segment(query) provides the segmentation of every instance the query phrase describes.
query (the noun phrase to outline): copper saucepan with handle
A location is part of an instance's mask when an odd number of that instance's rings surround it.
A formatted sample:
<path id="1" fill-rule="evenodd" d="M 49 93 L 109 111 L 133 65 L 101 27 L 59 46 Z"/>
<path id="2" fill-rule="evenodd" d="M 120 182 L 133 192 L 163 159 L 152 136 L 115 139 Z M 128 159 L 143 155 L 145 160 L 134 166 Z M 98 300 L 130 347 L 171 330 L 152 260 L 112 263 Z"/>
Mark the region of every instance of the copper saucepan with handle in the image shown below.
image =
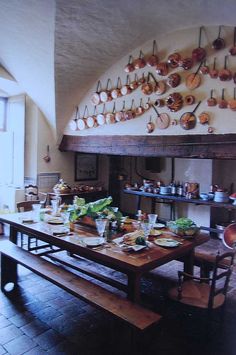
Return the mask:
<path id="1" fill-rule="evenodd" d="M 111 87 L 111 81 L 109 78 L 107 81 L 106 89 L 100 92 L 100 99 L 102 103 L 104 103 L 112 100 L 111 93 L 111 89 L 108 88 Z"/>
<path id="2" fill-rule="evenodd" d="M 121 96 L 122 96 L 121 91 L 121 81 L 120 77 L 118 77 L 117 82 L 116 88 L 112 90 L 111 91 L 111 95 L 112 99 L 116 99 Z"/>
<path id="3" fill-rule="evenodd" d="M 236 86 L 234 89 L 234 98 L 231 100 L 229 100 L 228 105 L 228 106 L 232 111 L 236 111 Z"/>
<path id="4" fill-rule="evenodd" d="M 152 67 L 157 65 L 159 60 L 159 59 L 157 55 L 157 45 L 155 39 L 153 42 L 153 47 L 152 54 L 147 60 L 147 65 Z"/>
<path id="5" fill-rule="evenodd" d="M 87 128 L 86 120 L 88 113 L 88 108 L 86 104 L 84 111 L 83 117 L 78 118 L 77 123 L 78 130 L 83 130 Z"/>
<path id="6" fill-rule="evenodd" d="M 201 62 L 205 59 L 206 55 L 206 51 L 205 49 L 201 47 L 201 43 L 202 31 L 203 27 L 200 27 L 199 34 L 199 39 L 198 48 L 195 48 L 192 52 L 192 57 L 195 61 L 200 62 Z"/>
<path id="7" fill-rule="evenodd" d="M 193 73 L 189 74 L 186 78 L 186 86 L 189 90 L 193 90 L 200 86 L 201 82 L 201 75 L 199 73 L 201 67 L 203 63 L 204 62 L 201 62 L 197 69 L 195 73 Z"/>
<path id="8" fill-rule="evenodd" d="M 131 54 L 129 57 L 128 63 L 125 67 L 125 69 L 124 69 L 126 73 L 129 73 L 134 71 L 135 70 L 133 62 L 133 58 Z"/>
<path id="9" fill-rule="evenodd" d="M 233 46 L 230 48 L 229 53 L 230 55 L 235 56 L 236 54 L 236 27 L 234 27 L 234 33 Z"/>
<path id="10" fill-rule="evenodd" d="M 127 75 L 126 80 L 126 84 L 121 87 L 121 92 L 122 96 L 124 96 L 131 93 L 132 91 L 131 87 L 130 86 L 130 79 L 129 75 Z"/>
<path id="11" fill-rule="evenodd" d="M 115 118 L 116 122 L 125 121 L 125 101 L 123 101 L 123 106 L 121 110 L 116 112 L 115 114 Z"/>
<path id="12" fill-rule="evenodd" d="M 228 107 L 228 103 L 226 99 L 225 101 L 224 92 L 225 94 L 225 90 L 223 87 L 222 92 L 222 96 L 220 100 L 219 99 L 218 107 L 221 109 L 226 109 Z"/>
<path id="13" fill-rule="evenodd" d="M 97 124 L 100 126 L 104 125 L 106 123 L 105 118 L 105 113 L 104 115 L 105 109 L 105 103 L 104 103 L 102 112 L 97 115 Z"/>
<path id="14" fill-rule="evenodd" d="M 192 112 L 185 112 L 180 118 L 180 125 L 183 129 L 188 130 L 193 129 L 196 125 L 197 120 L 196 117 L 195 113 L 197 109 L 201 103 L 201 101 L 199 101 L 195 108 Z"/>
<path id="15" fill-rule="evenodd" d="M 154 105 L 152 105 L 152 107 L 155 111 L 157 115 L 156 124 L 157 122 L 157 127 L 160 129 L 165 129 L 169 126 L 170 122 L 170 118 L 168 114 L 166 113 L 159 113 L 157 109 L 156 109 Z"/>
<path id="16" fill-rule="evenodd" d="M 98 106 L 101 102 L 100 95 L 101 88 L 101 84 L 100 79 L 97 84 L 96 92 L 92 94 L 91 99 L 91 103 L 96 106 L 97 104 Z"/>
<path id="17" fill-rule="evenodd" d="M 219 50 L 224 48 L 225 47 L 225 43 L 224 39 L 220 37 L 221 34 L 221 30 L 222 26 L 219 26 L 219 29 L 218 36 L 212 43 L 212 48 L 216 49 L 214 50 Z"/>

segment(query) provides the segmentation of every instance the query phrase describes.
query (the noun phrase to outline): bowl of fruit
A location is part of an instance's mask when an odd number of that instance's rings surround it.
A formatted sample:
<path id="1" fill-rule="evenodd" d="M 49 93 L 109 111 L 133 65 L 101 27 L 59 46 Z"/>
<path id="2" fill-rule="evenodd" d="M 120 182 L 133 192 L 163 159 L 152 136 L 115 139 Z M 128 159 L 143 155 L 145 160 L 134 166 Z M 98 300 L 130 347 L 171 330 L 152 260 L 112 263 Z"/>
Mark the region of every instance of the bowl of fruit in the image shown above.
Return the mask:
<path id="1" fill-rule="evenodd" d="M 55 186 L 54 184 L 53 190 L 55 193 L 59 193 L 59 194 L 71 192 L 71 187 L 62 179 L 60 179 L 58 183 Z"/>

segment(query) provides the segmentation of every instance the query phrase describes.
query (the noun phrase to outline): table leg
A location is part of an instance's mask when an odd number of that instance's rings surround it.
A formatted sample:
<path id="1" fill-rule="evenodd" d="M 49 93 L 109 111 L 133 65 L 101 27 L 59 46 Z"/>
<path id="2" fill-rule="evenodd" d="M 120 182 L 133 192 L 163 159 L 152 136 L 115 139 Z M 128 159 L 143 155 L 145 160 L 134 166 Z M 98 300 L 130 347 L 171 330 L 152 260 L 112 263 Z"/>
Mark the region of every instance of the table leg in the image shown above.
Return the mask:
<path id="1" fill-rule="evenodd" d="M 188 273 L 192 275 L 193 274 L 194 262 L 194 249 L 190 251 L 184 258 L 184 272 Z"/>
<path id="2" fill-rule="evenodd" d="M 3 254 L 1 254 L 1 289 L 2 291 L 6 291 L 6 285 L 12 283 L 11 291 L 17 287 L 18 274 L 17 273 L 17 264 L 14 260 Z M 17 229 L 12 226 L 10 226 L 10 233 L 9 240 L 12 242 L 16 244 L 17 242 Z"/>
<path id="3" fill-rule="evenodd" d="M 128 277 L 128 299 L 129 299 L 137 303 L 140 303 L 141 289 L 140 280 L 141 282 L 141 274 L 129 274 Z"/>
<path id="4" fill-rule="evenodd" d="M 1 254 L 1 289 L 3 292 L 7 291 L 5 287 L 6 287 L 6 285 L 11 283 L 13 284 L 10 290 L 8 291 L 11 291 L 17 287 L 17 281 L 18 277 L 17 270 L 17 263 L 12 259 L 3 254 Z"/>

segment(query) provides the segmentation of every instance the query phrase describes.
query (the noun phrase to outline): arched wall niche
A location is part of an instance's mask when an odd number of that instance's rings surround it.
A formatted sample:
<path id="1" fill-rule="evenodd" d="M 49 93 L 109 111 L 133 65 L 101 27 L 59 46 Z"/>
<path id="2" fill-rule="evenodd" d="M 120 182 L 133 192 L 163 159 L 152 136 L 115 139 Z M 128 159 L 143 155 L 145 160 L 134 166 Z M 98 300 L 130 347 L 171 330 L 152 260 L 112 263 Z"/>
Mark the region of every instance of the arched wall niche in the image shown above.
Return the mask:
<path id="1" fill-rule="evenodd" d="M 135 78 L 135 73 L 139 80 L 142 76 L 147 77 L 150 71 L 158 81 L 163 80 L 167 82 L 169 74 L 178 73 L 181 78 L 181 84 L 174 88 L 167 86 L 166 92 L 161 95 L 152 94 L 148 95 L 143 94 L 140 86 L 129 94 L 118 98 L 105 104 L 105 113 L 112 112 L 115 103 L 115 111 L 120 111 L 125 100 L 125 108 L 129 109 L 134 101 L 133 107 L 138 107 L 142 98 L 143 104 L 149 100 L 153 105 L 158 98 L 165 100 L 175 92 L 182 94 L 184 103 L 182 108 L 176 112 L 170 112 L 166 105 L 162 107 L 157 107 L 159 113 L 168 113 L 171 121 L 167 129 L 159 129 L 156 112 L 151 108 L 143 114 L 133 119 L 81 130 L 71 130 L 70 121 L 66 127 L 60 147 L 61 150 L 81 151 L 124 155 L 167 156 L 199 157 L 206 158 L 232 158 L 236 156 L 235 149 L 229 150 L 229 144 L 233 147 L 235 143 L 236 125 L 236 112 L 229 108 L 221 109 L 218 104 L 223 97 L 221 92 L 224 88 L 224 97 L 229 101 L 233 99 L 235 84 L 233 80 L 222 81 L 218 78 L 213 80 L 209 75 L 200 74 L 201 84 L 196 88 L 192 90 L 186 86 L 186 79 L 189 74 L 196 73 L 199 63 L 195 62 L 194 66 L 189 70 L 184 70 L 180 67 L 174 69 L 170 68 L 168 75 L 162 76 L 156 73 L 155 67 L 146 66 L 142 69 L 138 69 L 129 74 L 131 83 Z M 133 51 L 125 56 L 103 74 L 99 79 L 102 85 L 102 89 L 106 89 L 107 79 L 111 80 L 112 88 L 116 88 L 118 76 L 123 86 L 126 82 L 127 74 L 124 69 L 131 54 L 134 59 L 138 57 L 141 49 L 147 59 L 152 51 L 153 39 L 157 44 L 157 53 L 160 62 L 165 62 L 170 54 L 177 52 L 184 58 L 191 57 L 193 49 L 198 48 L 199 34 L 199 28 L 193 27 L 155 37 L 142 44 Z M 225 42 L 225 48 L 218 50 L 212 49 L 212 42 L 217 38 L 219 26 L 204 26 L 202 31 L 201 46 L 207 50 L 206 64 L 212 69 L 215 57 L 217 70 L 224 69 L 225 59 L 227 55 L 227 68 L 236 73 L 236 56 L 229 56 L 229 50 L 233 43 L 234 28 L 229 26 L 222 26 L 221 35 Z M 85 116 L 94 114 L 94 106 L 91 102 L 92 95 L 96 90 L 97 80 L 78 104 L 80 115 L 83 119 L 84 108 L 88 106 L 88 112 Z M 186 112 L 192 112 L 199 101 L 202 101 L 196 112 L 196 126 L 192 129 L 184 130 L 179 123 L 181 116 Z M 199 115 L 205 111 L 209 116 L 209 124 L 200 124 Z M 155 129 L 151 134 L 146 132 L 146 126 L 151 117 L 155 125 Z M 217 101 L 217 105 L 213 107 L 208 106 L 207 102 L 212 91 Z M 187 95 L 193 95 L 196 103 L 188 106 L 185 101 Z M 102 113 L 104 104 L 99 104 L 96 108 L 96 113 Z M 208 127 L 212 127 L 213 135 L 208 132 Z M 70 120 L 75 120 L 75 114 Z"/>

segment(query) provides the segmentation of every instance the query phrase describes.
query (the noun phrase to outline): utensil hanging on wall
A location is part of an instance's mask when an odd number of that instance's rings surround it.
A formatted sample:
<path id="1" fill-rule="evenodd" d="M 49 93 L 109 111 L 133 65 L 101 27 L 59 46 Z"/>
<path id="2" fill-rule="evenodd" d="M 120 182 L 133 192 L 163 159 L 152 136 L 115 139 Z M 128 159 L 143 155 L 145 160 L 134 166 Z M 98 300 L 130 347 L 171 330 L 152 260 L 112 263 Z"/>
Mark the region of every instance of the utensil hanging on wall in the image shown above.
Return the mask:
<path id="1" fill-rule="evenodd" d="M 136 73 L 135 74 L 134 80 L 130 83 L 130 87 L 132 91 L 138 88 L 139 84 L 138 83 L 138 77 Z"/>
<path id="2" fill-rule="evenodd" d="M 200 124 L 204 125 L 209 124 L 210 119 L 210 115 L 206 112 L 201 112 L 198 117 L 199 121 Z"/>
<path id="3" fill-rule="evenodd" d="M 112 112 L 108 112 L 105 116 L 106 124 L 111 124 L 116 122 L 115 117 L 115 101 L 114 103 Z"/>
<path id="4" fill-rule="evenodd" d="M 96 105 L 94 108 L 94 114 L 92 115 L 87 115 L 89 116 L 85 119 L 87 127 L 89 128 L 93 128 L 94 127 L 96 122 L 94 117 L 96 112 Z"/>
<path id="5" fill-rule="evenodd" d="M 200 69 L 200 73 L 204 75 L 208 74 L 209 72 L 209 67 L 206 63 L 206 59 L 204 59 L 204 61 Z"/>
<path id="6" fill-rule="evenodd" d="M 183 106 L 183 98 L 181 94 L 177 92 L 174 92 L 167 97 L 166 101 L 166 105 L 171 112 L 176 112 L 180 110 Z"/>
<path id="7" fill-rule="evenodd" d="M 77 123 L 78 130 L 85 130 L 83 129 L 87 128 L 86 120 L 89 114 L 88 113 L 88 108 L 86 104 L 84 111 L 83 116 L 83 117 L 78 118 Z"/>
<path id="8" fill-rule="evenodd" d="M 201 74 L 200 76 L 199 71 L 202 65 L 202 61 L 194 74 L 193 72 L 186 77 L 186 86 L 189 90 L 193 90 L 200 86 L 201 82 Z"/>
<path id="9" fill-rule="evenodd" d="M 112 99 L 117 99 L 118 97 L 122 96 L 121 91 L 121 86 L 122 86 L 120 77 L 118 77 L 117 82 L 116 88 L 112 90 L 111 91 L 111 95 Z"/>
<path id="10" fill-rule="evenodd" d="M 181 67 L 185 70 L 188 70 L 192 68 L 194 62 L 192 58 L 191 56 L 191 58 L 189 57 L 185 58 L 184 58 L 179 61 L 179 67 Z"/>
<path id="11" fill-rule="evenodd" d="M 157 82 L 153 75 L 150 72 L 148 73 L 147 82 L 142 85 L 141 88 L 142 93 L 146 95 L 151 95 L 153 92 Z M 153 80 L 153 81 L 150 80 L 151 76 Z"/>
<path id="12" fill-rule="evenodd" d="M 121 110 L 115 113 L 115 118 L 116 122 L 124 121 L 125 119 L 125 101 L 123 101 L 123 106 Z"/>
<path id="13" fill-rule="evenodd" d="M 152 67 L 157 65 L 159 61 L 159 59 L 157 55 L 157 45 L 155 40 L 154 39 L 153 44 L 152 55 L 148 57 L 150 58 L 147 59 L 147 65 Z"/>
<path id="14" fill-rule="evenodd" d="M 228 107 L 228 103 L 226 99 L 225 101 L 224 94 L 225 90 L 223 87 L 222 92 L 222 96 L 220 101 L 219 99 L 219 102 L 218 107 L 222 109 L 224 109 Z"/>
<path id="15" fill-rule="evenodd" d="M 221 30 L 222 26 L 219 26 L 219 29 L 218 36 L 212 43 L 212 48 L 216 49 L 214 50 L 219 50 L 224 48 L 225 47 L 225 43 L 224 39 L 220 37 L 221 34 Z"/>
<path id="16" fill-rule="evenodd" d="M 134 102 L 134 99 L 132 99 L 131 105 L 130 109 L 125 112 L 125 120 L 129 120 L 135 118 Z"/>
<path id="17" fill-rule="evenodd" d="M 222 81 L 228 81 L 232 79 L 232 72 L 228 69 L 227 68 L 227 62 L 228 56 L 225 56 L 224 67 L 224 68 L 219 71 L 218 76 L 221 82 Z"/>
<path id="18" fill-rule="evenodd" d="M 210 107 L 216 106 L 217 105 L 217 101 L 216 98 L 213 97 L 213 91 L 214 91 L 212 88 L 211 92 L 210 97 L 211 98 L 207 99 L 207 105 Z"/>
<path id="19" fill-rule="evenodd" d="M 177 68 L 179 65 L 179 63 L 181 59 L 181 55 L 179 53 L 176 52 L 171 54 L 168 56 L 167 62 L 168 64 L 171 68 Z"/>
<path id="20" fill-rule="evenodd" d="M 183 129 L 188 130 L 193 129 L 196 125 L 197 120 L 196 119 L 195 113 L 197 109 L 201 103 L 201 101 L 199 101 L 195 108 L 192 112 L 185 112 L 180 118 L 180 125 Z"/>
<path id="21" fill-rule="evenodd" d="M 105 124 L 105 114 L 104 116 L 105 108 L 105 103 L 103 106 L 103 109 L 101 113 L 97 115 L 97 122 L 99 126 L 101 126 Z"/>
<path id="22" fill-rule="evenodd" d="M 150 100 L 150 96 L 147 100 L 146 104 L 144 104 L 144 107 L 145 111 L 149 110 L 151 106 Z"/>
<path id="23" fill-rule="evenodd" d="M 168 63 L 166 62 L 161 62 L 157 64 L 156 69 L 157 74 L 161 76 L 165 76 L 168 75 L 169 70 L 168 65 Z"/>
<path id="24" fill-rule="evenodd" d="M 78 105 L 75 110 L 75 114 L 74 119 L 70 120 L 68 125 L 70 130 L 75 131 L 77 130 L 77 126 L 78 112 L 79 108 L 78 107 Z"/>
<path id="25" fill-rule="evenodd" d="M 229 100 L 228 105 L 228 106 L 232 111 L 236 111 L 236 86 L 234 89 L 234 96 L 232 100 Z"/>
<path id="26" fill-rule="evenodd" d="M 146 62 L 144 58 L 144 54 L 143 54 L 142 50 L 140 50 L 139 57 L 133 61 L 133 64 L 135 69 L 141 69 L 145 67 L 146 66 Z"/>
<path id="27" fill-rule="evenodd" d="M 170 124 L 170 118 L 168 114 L 166 113 L 159 113 L 157 109 L 152 105 L 152 107 L 155 111 L 157 115 L 156 122 L 158 128 L 160 129 L 164 129 L 168 128 L 168 127 Z"/>
<path id="28" fill-rule="evenodd" d="M 236 27 L 234 27 L 234 31 L 233 46 L 230 48 L 229 53 L 230 55 L 235 56 L 236 54 Z"/>
<path id="29" fill-rule="evenodd" d="M 199 37 L 198 48 L 194 49 L 192 52 L 192 57 L 195 61 L 200 62 L 202 62 L 206 56 L 206 51 L 205 49 L 201 47 L 201 43 L 202 31 L 203 27 L 200 27 L 199 33 Z"/>
<path id="30" fill-rule="evenodd" d="M 140 102 L 139 106 L 135 109 L 137 110 L 135 110 L 136 116 L 139 116 L 143 114 L 145 110 L 143 106 L 142 98 L 141 97 Z"/>
<path id="31" fill-rule="evenodd" d="M 133 58 L 131 54 L 129 57 L 128 63 L 125 67 L 125 69 L 124 69 L 126 73 L 129 73 L 134 71 L 135 70 L 133 62 Z"/>
<path id="32" fill-rule="evenodd" d="M 149 132 L 149 134 L 153 132 L 155 128 L 155 125 L 153 121 L 152 123 L 152 116 L 150 116 L 149 120 L 146 126 L 146 130 L 148 134 Z"/>
<path id="33" fill-rule="evenodd" d="M 100 94 L 101 88 L 101 84 L 100 79 L 97 84 L 96 92 L 92 94 L 91 99 L 92 100 L 90 100 L 93 105 L 95 105 L 95 106 L 100 104 L 101 103 Z"/>
<path id="34" fill-rule="evenodd" d="M 46 152 L 46 154 L 43 158 L 43 160 L 47 163 L 49 163 L 51 159 L 50 155 L 49 146 L 50 145 L 47 145 Z"/>
<path id="35" fill-rule="evenodd" d="M 209 75 L 212 79 L 214 79 L 218 78 L 218 70 L 216 68 L 216 58 L 215 56 L 213 64 L 213 68 L 211 70 L 210 68 Z"/>
<path id="36" fill-rule="evenodd" d="M 122 96 L 124 96 L 131 93 L 132 91 L 132 89 L 130 87 L 130 79 L 129 75 L 127 75 L 126 80 L 126 84 L 121 87 L 121 92 Z"/>
<path id="37" fill-rule="evenodd" d="M 109 85 L 111 88 L 111 81 L 109 78 L 107 81 L 106 89 L 100 92 L 100 99 L 102 103 L 104 103 L 112 100 L 111 94 L 111 90 L 109 89 Z"/>

